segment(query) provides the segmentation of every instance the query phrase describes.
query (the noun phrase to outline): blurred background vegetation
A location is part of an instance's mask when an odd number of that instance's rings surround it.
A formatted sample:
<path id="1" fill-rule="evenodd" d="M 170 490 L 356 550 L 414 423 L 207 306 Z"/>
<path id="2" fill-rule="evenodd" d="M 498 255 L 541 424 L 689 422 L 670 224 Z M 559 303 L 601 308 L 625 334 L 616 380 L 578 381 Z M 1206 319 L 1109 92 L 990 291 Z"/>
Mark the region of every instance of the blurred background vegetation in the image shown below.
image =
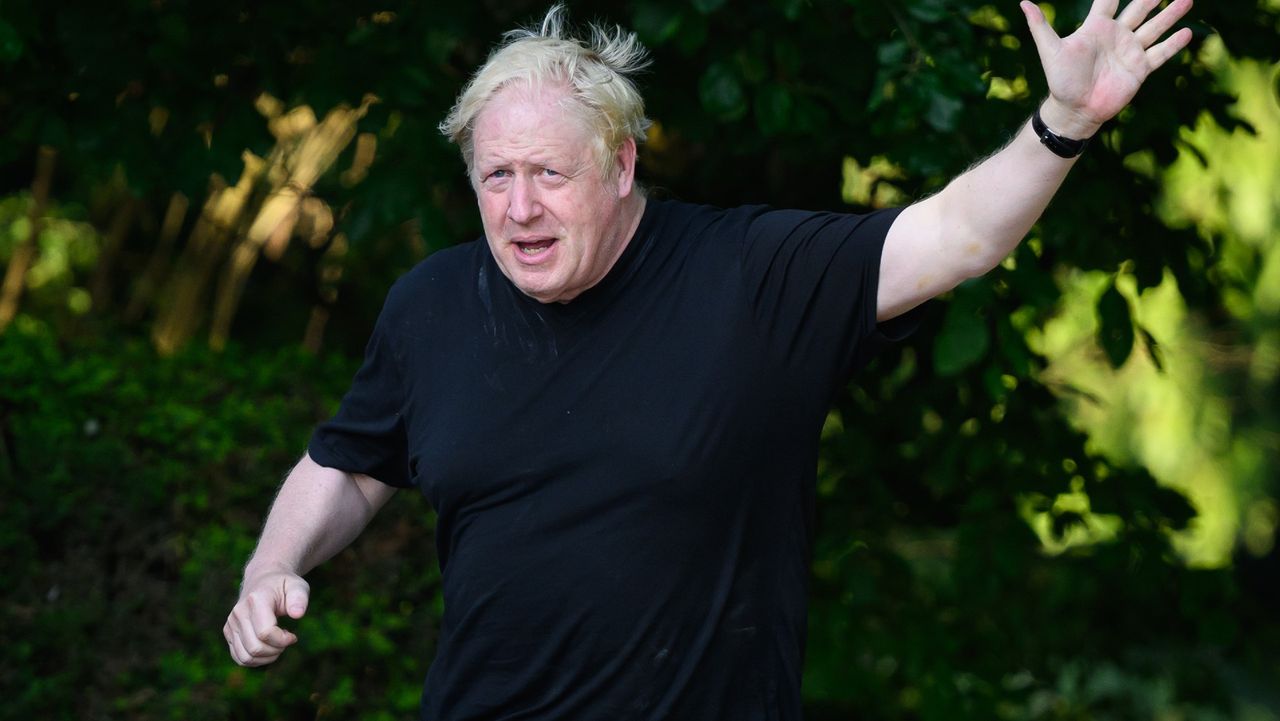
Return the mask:
<path id="1" fill-rule="evenodd" d="M 477 237 L 480 228 L 459 158 L 433 129 L 500 32 L 542 14 L 543 3 L 272 2 L 2 0 L 0 17 L 0 447 L 3 646 L 0 651 L 0 719 L 384 719 L 413 717 L 441 608 L 429 505 L 401 493 L 356 545 L 313 574 L 312 611 L 296 625 L 302 641 L 270 669 L 244 670 L 231 663 L 219 632 L 274 488 L 346 387 L 388 284 L 431 251 Z M 805 694 L 810 719 L 1280 719 L 1280 555 L 1276 543 L 1280 466 L 1280 1 L 1203 2 L 1193 12 L 1197 42 L 1151 79 L 1132 108 L 1104 129 L 1028 241 L 996 271 L 949 294 L 910 342 L 883 355 L 840 396 L 824 431 Z M 1005 141 L 1044 94 L 1042 74 L 1016 4 L 954 0 L 636 0 L 628 4 L 571 2 L 574 18 L 616 21 L 637 29 L 656 57 L 642 83 L 654 122 L 640 173 L 654 193 L 701 202 L 863 210 L 920 198 Z M 1042 4 L 1064 33 L 1085 15 L 1087 0 Z"/>

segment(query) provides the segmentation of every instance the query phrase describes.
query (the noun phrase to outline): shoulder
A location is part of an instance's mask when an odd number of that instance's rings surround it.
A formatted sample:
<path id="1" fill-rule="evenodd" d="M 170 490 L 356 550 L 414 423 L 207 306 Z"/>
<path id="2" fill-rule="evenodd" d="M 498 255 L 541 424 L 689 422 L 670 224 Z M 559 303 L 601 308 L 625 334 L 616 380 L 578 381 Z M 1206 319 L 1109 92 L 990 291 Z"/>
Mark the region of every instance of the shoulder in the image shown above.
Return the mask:
<path id="1" fill-rule="evenodd" d="M 853 213 L 824 210 L 787 209 L 761 204 L 745 205 L 727 208 L 668 200 L 658 200 L 658 216 L 660 226 L 671 232 L 694 236 L 703 241 L 745 243 L 749 245 L 762 240 L 776 240 L 814 235 L 824 235 L 839 238 L 863 235 L 884 236 L 901 208 L 878 210 L 867 213 Z"/>
<path id="2" fill-rule="evenodd" d="M 398 278 L 388 292 L 381 315 L 386 321 L 408 316 L 421 317 L 424 313 L 431 314 L 434 309 L 448 307 L 462 294 L 483 263 L 479 253 L 488 253 L 483 240 L 476 240 L 434 252 Z"/>
<path id="3" fill-rule="evenodd" d="M 875 246 L 881 244 L 889 228 L 900 209 L 896 208 L 872 211 L 868 213 L 857 213 L 823 210 L 777 209 L 765 206 L 753 206 L 744 210 L 743 220 L 746 224 L 746 237 L 749 243 L 766 242 L 820 242 L 874 241 Z"/>
<path id="4" fill-rule="evenodd" d="M 447 295 L 454 292 L 471 279 L 479 265 L 478 251 L 488 252 L 482 240 L 476 240 L 434 252 L 398 278 L 389 290 L 388 301 L 419 303 L 427 298 L 442 293 Z"/>
<path id="5" fill-rule="evenodd" d="M 655 230 L 665 235 L 675 235 L 695 238 L 700 241 L 709 242 L 741 240 L 745 237 L 755 219 L 771 210 L 767 205 L 748 205 L 729 208 L 664 199 L 650 199 L 655 220 Z"/>

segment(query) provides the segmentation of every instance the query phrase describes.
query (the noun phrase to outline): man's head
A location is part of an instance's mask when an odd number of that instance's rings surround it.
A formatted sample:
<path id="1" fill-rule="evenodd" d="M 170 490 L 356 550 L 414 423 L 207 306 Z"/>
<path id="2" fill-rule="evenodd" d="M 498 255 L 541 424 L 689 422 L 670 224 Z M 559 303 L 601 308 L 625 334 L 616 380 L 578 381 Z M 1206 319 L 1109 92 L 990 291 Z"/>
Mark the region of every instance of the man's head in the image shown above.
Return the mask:
<path id="1" fill-rule="evenodd" d="M 650 121 L 645 117 L 643 100 L 633 82 L 633 76 L 648 64 L 647 53 L 634 35 L 616 26 L 611 30 L 593 24 L 589 26 L 590 40 L 572 37 L 565 28 L 563 5 L 558 4 L 549 9 L 539 28 L 522 28 L 505 33 L 504 39 L 466 85 L 439 130 L 459 147 L 470 173 L 473 166 L 474 124 L 478 115 L 498 91 L 509 85 L 523 85 L 535 88 L 551 84 L 571 89 L 565 111 L 574 113 L 593 130 L 593 152 L 605 175 L 609 174 L 614 155 L 627 138 L 642 143 Z"/>
<path id="2" fill-rule="evenodd" d="M 645 52 L 633 36 L 617 28 L 611 33 L 593 25 L 590 43 L 566 36 L 559 5 L 549 11 L 540 29 L 513 31 L 480 69 L 462 93 L 440 130 L 459 144 L 476 194 L 488 242 L 501 271 L 523 292 L 543 302 L 568 301 L 601 280 L 620 255 L 635 228 L 642 204 L 634 183 L 636 148 L 648 125 L 641 98 L 629 76 L 645 64 Z"/>

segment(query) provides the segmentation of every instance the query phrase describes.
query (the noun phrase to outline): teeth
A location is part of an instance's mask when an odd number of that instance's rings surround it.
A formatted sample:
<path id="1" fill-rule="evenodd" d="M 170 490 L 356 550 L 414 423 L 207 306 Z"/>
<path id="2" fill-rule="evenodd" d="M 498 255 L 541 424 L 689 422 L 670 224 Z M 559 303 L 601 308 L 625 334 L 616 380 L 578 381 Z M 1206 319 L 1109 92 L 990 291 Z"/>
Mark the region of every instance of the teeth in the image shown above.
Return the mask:
<path id="1" fill-rule="evenodd" d="M 545 247 L 537 247 L 521 246 L 520 249 L 523 254 L 530 255 L 535 255 L 545 251 L 549 246 Z"/>

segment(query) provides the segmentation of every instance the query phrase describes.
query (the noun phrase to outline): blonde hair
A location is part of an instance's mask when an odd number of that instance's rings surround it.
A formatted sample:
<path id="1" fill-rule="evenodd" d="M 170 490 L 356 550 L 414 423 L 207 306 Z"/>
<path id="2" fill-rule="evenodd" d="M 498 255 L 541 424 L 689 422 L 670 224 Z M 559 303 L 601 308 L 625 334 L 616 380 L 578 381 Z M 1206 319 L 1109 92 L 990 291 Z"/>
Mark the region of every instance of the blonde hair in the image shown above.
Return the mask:
<path id="1" fill-rule="evenodd" d="M 565 27 L 563 3 L 549 8 L 539 27 L 527 27 L 509 31 L 464 88 L 446 119 L 439 126 L 439 131 L 459 146 L 469 174 L 473 168 L 473 128 L 475 119 L 495 93 L 513 82 L 521 82 L 536 90 L 548 82 L 565 85 L 569 91 L 568 109 L 577 112 L 593 131 L 597 165 L 606 176 L 612 173 L 617 151 L 628 137 L 642 143 L 651 121 L 645 117 L 643 100 L 631 77 L 648 65 L 647 52 L 633 33 L 616 26 L 609 29 L 596 24 L 588 25 L 590 36 L 588 41 L 570 35 Z"/>

